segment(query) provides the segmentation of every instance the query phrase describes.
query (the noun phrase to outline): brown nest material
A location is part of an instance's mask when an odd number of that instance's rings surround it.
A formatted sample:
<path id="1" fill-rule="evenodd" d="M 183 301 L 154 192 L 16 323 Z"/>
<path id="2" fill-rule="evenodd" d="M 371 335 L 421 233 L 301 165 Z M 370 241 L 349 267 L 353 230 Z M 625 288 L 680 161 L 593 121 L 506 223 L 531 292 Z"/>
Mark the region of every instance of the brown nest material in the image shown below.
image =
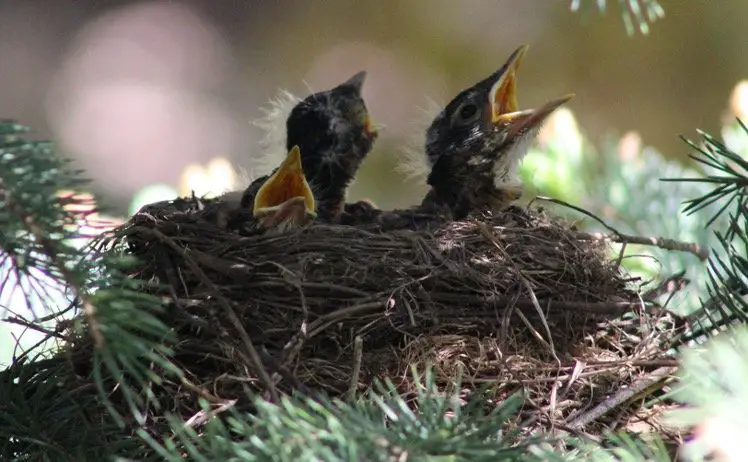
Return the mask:
<path id="1" fill-rule="evenodd" d="M 526 411 L 538 424 L 590 429 L 590 423 L 606 426 L 615 417 L 586 414 L 625 387 L 636 387 L 639 379 L 670 364 L 661 350 L 670 319 L 663 313 L 654 320 L 647 303 L 628 283 L 606 241 L 596 240 L 539 210 L 518 210 L 474 220 L 447 223 L 427 214 L 410 211 L 381 213 L 358 225 L 314 225 L 289 235 L 241 235 L 204 218 L 212 212 L 195 200 L 186 199 L 165 207 L 153 206 L 114 232 L 116 242 L 125 243 L 145 264 L 132 276 L 156 283 L 148 290 L 171 301 L 167 320 L 179 335 L 175 358 L 190 380 L 223 399 L 242 398 L 248 385 L 256 390 L 267 390 L 266 379 L 273 375 L 273 391 L 322 390 L 336 397 L 367 390 L 375 378 L 391 377 L 405 394 L 412 389 L 411 366 L 433 366 L 437 377 L 446 384 L 462 369 L 466 388 L 489 384 L 498 400 L 523 388 L 530 392 Z M 174 389 L 175 409 L 187 419 L 199 411 L 193 395 Z M 623 413 L 634 415 L 630 405 Z"/>

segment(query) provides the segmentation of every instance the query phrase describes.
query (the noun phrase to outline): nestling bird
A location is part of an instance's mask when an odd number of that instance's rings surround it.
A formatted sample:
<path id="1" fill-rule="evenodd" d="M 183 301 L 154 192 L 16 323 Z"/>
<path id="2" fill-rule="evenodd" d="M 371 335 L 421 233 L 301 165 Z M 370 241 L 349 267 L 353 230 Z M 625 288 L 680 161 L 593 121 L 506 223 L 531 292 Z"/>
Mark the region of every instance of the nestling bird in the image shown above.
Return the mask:
<path id="1" fill-rule="evenodd" d="M 555 109 L 569 100 L 574 95 L 568 95 L 551 101 L 536 109 L 519 111 L 516 96 L 516 72 L 528 46 L 518 47 L 501 68 L 490 76 L 458 94 L 435 118 L 426 132 L 426 157 L 431 168 L 427 181 L 431 188 L 421 205 L 426 208 L 446 208 L 451 214 L 453 219 L 462 219 L 476 211 L 504 209 L 521 197 L 523 185 L 517 174 L 518 165 L 536 136 L 542 123 Z"/>
<path id="2" fill-rule="evenodd" d="M 257 220 L 258 229 L 272 229 L 278 232 L 282 232 L 303 226 L 312 220 L 317 216 L 315 198 L 303 172 L 302 157 L 298 146 L 294 146 L 289 152 L 286 159 L 264 183 L 255 194 L 252 210 L 253 215 Z"/>
<path id="3" fill-rule="evenodd" d="M 286 145 L 288 150 L 297 145 L 301 151 L 301 164 L 308 183 L 313 191 L 317 206 L 317 212 L 321 220 L 335 222 L 339 220 L 344 207 L 347 189 L 355 177 L 363 160 L 371 150 L 378 134 L 372 123 L 361 92 L 366 75 L 366 71 L 361 71 L 333 89 L 312 94 L 294 106 L 286 122 Z M 247 207 L 252 203 L 257 192 L 268 177 L 257 178 L 245 191 L 241 203 L 241 207 Z"/>

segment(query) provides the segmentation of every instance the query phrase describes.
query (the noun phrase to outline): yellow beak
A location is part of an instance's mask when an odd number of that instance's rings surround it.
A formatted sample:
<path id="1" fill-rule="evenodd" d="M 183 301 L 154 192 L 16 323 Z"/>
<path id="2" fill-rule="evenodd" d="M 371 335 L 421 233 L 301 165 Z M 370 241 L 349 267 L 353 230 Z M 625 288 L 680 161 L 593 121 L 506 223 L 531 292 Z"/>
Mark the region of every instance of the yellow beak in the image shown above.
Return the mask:
<path id="1" fill-rule="evenodd" d="M 520 133 L 524 133 L 528 129 L 538 126 L 556 109 L 574 97 L 574 94 L 569 94 L 562 97 L 552 100 L 538 108 L 500 114 L 493 121 L 494 125 L 503 128 L 507 130 L 507 139 L 511 139 Z"/>
<path id="2" fill-rule="evenodd" d="M 303 173 L 299 146 L 294 146 L 280 167 L 262 186 L 256 194 L 253 207 L 253 216 L 266 219 L 262 221 L 269 224 L 290 219 L 294 221 L 303 218 L 299 215 L 316 217 L 316 205 L 313 193 Z"/>

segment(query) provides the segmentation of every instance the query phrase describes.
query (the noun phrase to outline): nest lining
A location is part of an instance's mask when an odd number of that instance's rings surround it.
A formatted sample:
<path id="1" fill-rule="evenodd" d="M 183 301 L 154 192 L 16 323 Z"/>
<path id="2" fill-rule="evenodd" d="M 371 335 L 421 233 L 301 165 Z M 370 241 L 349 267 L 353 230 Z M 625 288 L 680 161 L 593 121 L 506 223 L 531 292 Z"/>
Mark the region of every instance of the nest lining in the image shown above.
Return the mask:
<path id="1" fill-rule="evenodd" d="M 520 210 L 453 223 L 413 211 L 386 212 L 354 225 L 317 224 L 283 235 L 241 235 L 215 224 L 213 213 L 196 199 L 184 199 L 178 204 L 148 209 L 114 232 L 110 245 L 124 244 L 145 263 L 132 277 L 154 281 L 148 290 L 170 301 L 168 320 L 179 336 L 175 360 L 192 380 L 220 399 L 241 399 L 248 384 L 258 390 L 265 388 L 245 345 L 245 332 L 261 356 L 265 370 L 280 377 L 277 390 L 322 390 L 334 396 L 365 392 L 375 378 L 390 377 L 406 392 L 412 389 L 410 366 L 430 365 L 444 384 L 464 371 L 465 387 L 491 384 L 498 400 L 521 388 L 530 391 L 532 408 L 545 416 L 536 423 L 545 426 L 561 422 L 658 365 L 663 334 L 642 336 L 641 330 L 665 332 L 670 326 L 667 314 L 656 320 L 640 315 L 641 298 L 628 283 L 605 242 L 581 239 L 582 234 L 541 210 Z M 175 384 L 163 394 L 186 420 L 199 410 L 194 401 Z M 561 405 L 550 392 L 560 383 L 566 384 Z M 227 308 L 237 315 L 241 328 L 226 317 Z M 589 364 L 579 371 L 579 360 Z"/>

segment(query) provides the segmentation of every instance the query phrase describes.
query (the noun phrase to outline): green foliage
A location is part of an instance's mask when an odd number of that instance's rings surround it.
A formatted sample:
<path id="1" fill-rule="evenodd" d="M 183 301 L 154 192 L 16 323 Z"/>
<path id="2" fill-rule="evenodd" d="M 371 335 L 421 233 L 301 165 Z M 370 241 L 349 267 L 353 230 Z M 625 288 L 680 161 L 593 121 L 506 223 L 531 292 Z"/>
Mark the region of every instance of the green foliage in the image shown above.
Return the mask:
<path id="1" fill-rule="evenodd" d="M 354 460 L 387 461 L 404 460 L 427 461 L 540 460 L 530 453 L 529 448 L 543 441 L 538 435 L 518 440 L 518 433 L 503 433 L 498 429 L 517 412 L 522 403 L 521 397 L 515 395 L 487 411 L 486 400 L 479 393 L 472 395 L 463 405 L 455 394 L 438 388 L 432 374 L 428 370 L 422 380 L 413 372 L 419 384 L 418 391 L 412 402 L 406 402 L 389 380 L 376 383 L 376 389 L 354 403 L 349 403 L 320 396 L 314 398 L 302 396 L 284 397 L 277 406 L 258 399 L 252 399 L 258 413 L 254 416 L 234 409 L 227 410 L 225 419 L 213 419 L 200 434 L 177 420 L 171 421 L 176 435 L 159 444 L 151 438 L 150 445 L 166 460 L 181 460 L 180 453 L 183 449 L 195 461 L 229 460 L 266 461 L 345 461 Z M 415 405 L 419 412 L 413 411 L 411 405 Z"/>
<path id="2" fill-rule="evenodd" d="M 616 0 L 621 11 L 622 19 L 628 35 L 633 35 L 637 30 L 646 36 L 649 32 L 650 24 L 664 17 L 664 10 L 657 0 Z M 582 10 L 589 4 L 594 3 L 599 11 L 605 14 L 608 2 L 605 0 L 592 0 L 588 1 L 578 0 L 571 0 L 570 5 L 570 9 L 575 12 Z"/>
<path id="3" fill-rule="evenodd" d="M 609 435 L 602 444 L 580 439 L 563 440 L 546 435 L 527 435 L 519 428 L 509 431 L 500 431 L 520 410 L 523 401 L 521 395 L 514 395 L 497 404 L 478 390 L 466 398 L 457 394 L 461 389 L 459 378 L 450 386 L 451 392 L 438 388 L 430 369 L 426 369 L 423 378 L 412 370 L 417 389 L 416 395 L 406 402 L 390 380 L 376 381 L 374 389 L 353 403 L 330 399 L 324 396 L 309 397 L 300 395 L 283 398 L 278 406 L 256 398 L 251 399 L 258 412 L 252 415 L 230 408 L 221 419 L 212 419 L 200 432 L 176 419 L 170 421 L 175 435 L 160 443 L 140 432 L 157 454 L 165 460 L 182 460 L 181 454 L 186 453 L 195 461 L 228 460 L 257 461 L 396 461 L 405 459 L 415 461 L 591 461 L 661 461 L 670 460 L 660 440 L 650 443 L 625 435 Z M 203 403 L 205 413 L 211 412 L 209 406 Z"/>
<path id="4" fill-rule="evenodd" d="M 553 120 L 557 127 L 545 140 L 544 147 L 531 149 L 519 170 L 528 185 L 532 185 L 528 195 L 542 194 L 580 207 L 594 215 L 595 219 L 564 207 L 552 207 L 554 213 L 581 221 L 580 226 L 589 231 L 610 234 L 613 229 L 616 233 L 697 243 L 707 248 L 719 248 L 719 240 L 713 232 L 703 225 L 717 212 L 715 203 L 688 215 L 682 213 L 684 199 L 705 195 L 709 190 L 709 185 L 694 180 L 706 178 L 703 172 L 666 159 L 651 147 L 642 147 L 637 135 L 629 134 L 621 138 L 609 135 L 598 149 L 580 132 L 570 111 L 560 109 Z M 691 283 L 687 290 L 677 295 L 671 306 L 679 313 L 689 313 L 701 307 L 699 296 L 706 291 L 708 280 L 705 263 L 690 253 L 670 251 L 651 246 L 615 244 L 611 258 L 617 258 L 622 251 L 622 267 L 643 282 L 643 288 L 661 278 L 684 270 Z M 720 218 L 714 226 L 721 228 L 727 225 L 726 218 Z M 662 178 L 684 178 L 677 182 L 663 183 Z"/>
<path id="5" fill-rule="evenodd" d="M 136 282 L 123 273 L 133 263 L 115 253 L 100 254 L 83 252 L 75 245 L 87 236 L 82 227 L 87 215 L 93 211 L 73 197 L 61 196 L 59 191 L 77 191 L 86 184 L 79 172 L 70 168 L 69 162 L 57 156 L 49 143 L 29 140 L 22 137 L 29 129 L 11 121 L 1 121 L 0 126 L 0 212 L 3 283 L 0 289 L 4 298 L 21 297 L 29 314 L 16 313 L 16 317 L 33 327 L 34 320 L 22 317 L 38 317 L 42 312 L 50 319 L 60 318 L 68 309 L 68 304 L 49 296 L 45 284 L 53 279 L 70 294 L 75 311 L 82 309 L 87 322 L 85 327 L 79 323 L 74 328 L 73 336 L 90 336 L 95 346 L 94 361 L 91 365 L 102 403 L 108 406 L 110 393 L 115 386 L 129 404 L 129 413 L 139 419 L 151 403 L 150 385 L 159 383 L 166 376 L 180 374 L 169 360 L 171 332 L 155 315 L 162 308 L 160 299 L 143 295 Z M 57 385 L 53 380 L 35 376 L 26 369 L 40 352 L 36 348 L 16 356 L 12 367 L 3 373 L 2 402 L 16 403 L 12 410 L 4 409 L 0 437 L 4 441 L 17 441 L 15 450 L 30 454 L 58 446 L 67 447 L 68 455 L 84 451 L 91 441 L 70 439 L 70 429 L 47 424 L 62 420 L 54 415 L 73 405 L 70 397 L 60 396 L 58 401 L 50 400 L 49 395 Z M 123 426 L 124 419 L 109 405 L 116 423 Z M 25 386 L 18 381 L 34 379 L 35 386 Z M 28 422 L 35 422 L 43 427 L 32 428 Z M 49 333 L 50 338 L 60 334 Z"/>
<path id="6" fill-rule="evenodd" d="M 745 254 L 748 249 L 748 236 L 746 229 L 748 210 L 746 195 L 748 188 L 748 162 L 732 149 L 709 134 L 700 131 L 701 143 L 685 140 L 696 152 L 690 157 L 705 167 L 706 175 L 695 178 L 669 180 L 709 186 L 708 191 L 686 202 L 685 214 L 691 215 L 706 214 L 702 221 L 714 229 L 713 234 L 718 243 L 713 248 L 713 254 L 709 261 L 707 295 L 695 323 L 705 330 L 738 322 L 742 324 L 748 320 L 748 304 L 745 299 L 748 289 L 748 261 Z M 748 137 L 748 128 L 739 121 L 744 137 Z"/>
<path id="7" fill-rule="evenodd" d="M 739 454 L 744 455 L 748 449 L 748 361 L 748 327 L 741 325 L 725 335 L 721 335 L 713 339 L 703 348 L 695 348 L 684 350 L 682 357 L 683 368 L 681 372 L 682 382 L 673 395 L 688 407 L 672 411 L 670 417 L 671 423 L 687 428 L 700 427 L 693 444 L 689 445 L 687 453 L 687 460 L 701 460 L 704 455 L 715 446 L 733 446 L 740 450 Z M 719 427 L 724 441 L 713 441 L 714 433 L 709 427 Z M 703 438 L 704 433 L 710 436 L 708 441 Z"/>
<path id="8" fill-rule="evenodd" d="M 645 235 L 662 235 L 685 241 L 694 241 L 711 248 L 711 256 L 706 267 L 689 255 L 648 249 L 667 273 L 686 268 L 693 287 L 687 299 L 678 299 L 678 304 L 689 307 L 678 311 L 689 313 L 693 329 L 681 339 L 683 363 L 680 386 L 672 396 L 687 406 L 672 413 L 671 421 L 687 431 L 696 427 L 697 440 L 688 446 L 685 454 L 686 460 L 701 460 L 714 449 L 741 458 L 748 450 L 746 433 L 748 409 L 748 331 L 745 326 L 748 315 L 748 260 L 746 256 L 748 245 L 746 192 L 748 188 L 748 161 L 743 157 L 748 151 L 748 127 L 739 121 L 723 129 L 724 143 L 707 133 L 699 131 L 699 141 L 684 140 L 695 151 L 691 156 L 700 169 L 687 168 L 667 160 L 651 149 L 638 150 L 635 156 L 627 155 L 609 141 L 600 152 L 567 136 L 566 143 L 550 142 L 544 152 L 533 152 L 524 174 L 531 178 L 533 166 L 550 156 L 554 162 L 567 163 L 565 168 L 548 170 L 549 176 L 534 183 L 572 203 L 582 203 L 590 210 L 605 217 L 621 231 Z M 600 445 L 581 442 L 574 454 L 589 460 L 667 460 L 666 452 L 658 442 L 633 442 L 628 435 L 614 436 L 616 449 L 600 452 Z M 561 185 L 553 182 L 553 175 L 565 171 L 578 173 L 578 185 L 564 196 Z M 729 326 L 729 331 L 708 342 L 704 348 L 697 345 Z M 614 216 L 605 216 L 606 205 L 617 212 Z"/>
<path id="9" fill-rule="evenodd" d="M 137 441 L 130 438 L 106 439 L 103 435 L 118 434 L 118 429 L 113 421 L 93 422 L 87 417 L 87 413 L 97 408 L 98 404 L 92 395 L 86 395 L 73 399 L 65 393 L 61 393 L 59 378 L 64 375 L 64 364 L 44 370 L 39 369 L 38 357 L 21 359 L 15 364 L 0 374 L 0 402 L 4 403 L 0 417 L 0 460 L 45 460 L 49 461 L 72 460 L 80 461 L 91 460 L 102 460 L 118 452 L 131 453 L 138 448 Z"/>
<path id="10" fill-rule="evenodd" d="M 82 310 L 87 322 L 74 325 L 72 336 L 78 342 L 90 337 L 95 353 L 91 368 L 99 394 L 73 395 L 61 381 L 71 373 L 64 356 L 45 360 L 40 347 L 17 354 L 13 365 L 0 374 L 0 457 L 4 460 L 100 460 L 115 454 L 147 460 L 264 460 L 376 460 L 457 461 L 466 460 L 633 461 L 670 460 L 660 438 L 637 438 L 627 433 L 605 434 L 602 442 L 574 436 L 528 435 L 515 423 L 523 401 L 518 394 L 498 403 L 480 391 L 464 397 L 458 379 L 444 391 L 427 369 L 423 378 L 414 372 L 417 395 L 403 398 L 390 380 L 377 383 L 374 390 L 352 403 L 321 396 L 290 396 L 273 405 L 253 395 L 230 404 L 219 412 L 213 404 L 202 403 L 207 423 L 194 426 L 166 413 L 164 426 L 154 429 L 150 416 L 163 413 L 153 390 L 170 377 L 179 380 L 180 370 L 169 361 L 175 336 L 158 318 L 162 301 L 143 294 L 141 284 L 125 275 L 135 263 L 115 249 L 107 253 L 85 252 L 76 245 L 84 235 L 81 223 L 84 217 L 73 198 L 60 198 L 59 190 L 78 190 L 86 184 L 67 162 L 57 157 L 48 143 L 24 140 L 25 127 L 7 121 L 0 123 L 0 202 L 3 285 L 0 294 L 15 290 L 29 309 L 59 318 L 70 303 L 46 295 L 41 277 L 63 285 L 75 311 Z M 658 265 L 628 269 L 645 277 L 687 269 L 696 289 L 677 303 L 700 309 L 691 318 L 696 331 L 681 341 L 683 357 L 682 381 L 672 396 L 688 406 L 672 414 L 672 421 L 686 429 L 697 427 L 701 435 L 685 456 L 696 461 L 715 446 L 705 429 L 714 424 L 735 430 L 730 439 L 743 454 L 748 411 L 748 340 L 746 298 L 748 292 L 747 207 L 748 165 L 736 148 L 748 137 L 748 129 L 740 122 L 730 129 L 730 145 L 700 131 L 698 143 L 687 140 L 699 170 L 668 161 L 650 148 L 625 149 L 609 140 L 597 151 L 582 137 L 565 130 L 528 156 L 521 174 L 540 189 L 570 203 L 580 204 L 623 233 L 660 236 L 707 245 L 714 250 L 707 267 L 692 255 L 649 248 L 627 249 L 625 255 L 646 252 Z M 125 402 L 130 427 L 124 432 L 125 419 L 109 400 L 115 391 Z M 700 347 L 700 342 L 728 324 L 731 329 Z M 607 230 L 589 217 L 584 225 L 591 230 Z M 90 417 L 105 409 L 110 416 L 103 420 Z M 550 169 L 545 166 L 555 163 L 562 167 Z"/>
<path id="11" fill-rule="evenodd" d="M 580 439 L 571 440 L 568 444 L 573 448 L 569 453 L 573 460 L 599 462 L 665 462 L 671 460 L 668 451 L 661 439 L 656 436 L 651 436 L 646 440 L 625 433 L 615 434 L 607 432 L 606 441 L 602 444 Z"/>

